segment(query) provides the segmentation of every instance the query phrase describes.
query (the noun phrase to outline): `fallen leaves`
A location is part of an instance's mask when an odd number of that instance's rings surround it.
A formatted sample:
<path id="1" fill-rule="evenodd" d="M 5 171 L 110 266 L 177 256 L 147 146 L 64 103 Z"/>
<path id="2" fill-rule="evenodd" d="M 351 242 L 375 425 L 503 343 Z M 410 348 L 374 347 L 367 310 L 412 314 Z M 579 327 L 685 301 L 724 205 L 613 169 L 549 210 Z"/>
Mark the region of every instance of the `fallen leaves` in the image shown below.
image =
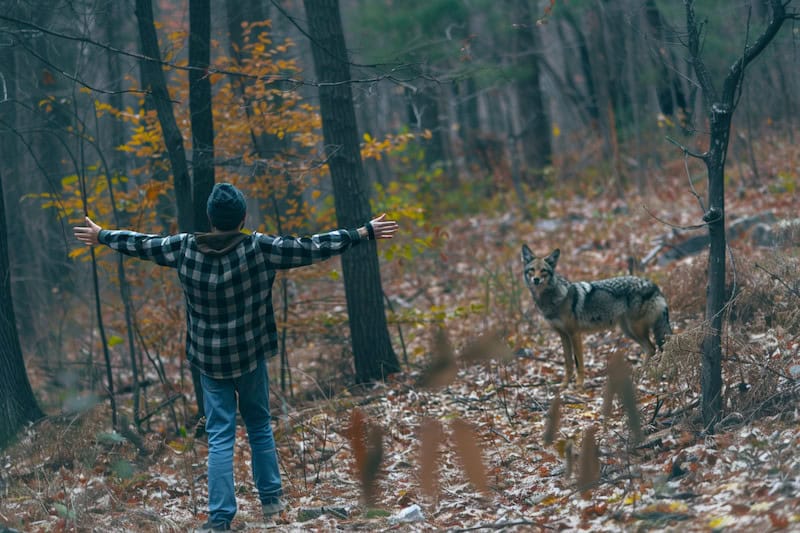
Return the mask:
<path id="1" fill-rule="evenodd" d="M 615 275 L 628 251 L 647 249 L 658 228 L 649 231 L 648 217 L 632 214 L 622 223 L 603 214 L 608 206 L 560 201 L 546 204 L 557 224 L 548 226 L 482 215 L 447 226 L 468 243 L 463 249 L 448 249 L 449 268 L 428 267 L 435 275 L 418 277 L 427 302 L 419 308 L 437 308 L 438 326 L 401 324 L 408 344 L 412 370 L 362 396 L 334 395 L 325 402 L 284 406 L 277 435 L 286 495 L 295 508 L 346 509 L 348 513 L 322 513 L 299 526 L 300 512 L 290 511 L 279 527 L 310 529 L 377 530 L 389 527 L 388 518 L 418 504 L 424 517 L 413 527 L 436 530 L 481 527 L 500 529 L 515 522 L 522 529 L 606 531 L 662 529 L 704 531 L 719 527 L 740 530 L 792 529 L 800 525 L 800 444 L 799 415 L 792 410 L 743 422 L 713 436 L 702 434 L 690 421 L 697 394 L 695 382 L 681 372 L 664 381 L 639 370 L 652 368 L 635 364 L 637 378 L 631 375 L 629 343 L 616 332 L 586 337 L 587 386 L 583 392 L 556 389 L 562 376 L 561 349 L 557 338 L 534 313 L 526 317 L 530 299 L 519 299 L 518 236 L 565 250 L 564 271 L 575 280 Z M 70 446 L 88 453 L 88 482 L 75 480 L 84 458 L 55 461 L 56 454 L 15 456 L 6 469 L 16 485 L 0 501 L 2 516 L 22 517 L 32 531 L 52 529 L 57 520 L 81 520 L 99 530 L 186 531 L 204 519 L 205 450 L 200 444 L 194 458 L 180 439 L 167 438 L 145 465 L 129 442 Z M 252 484 L 246 435 L 240 429 L 235 446 L 238 522 L 257 522 L 260 511 Z M 779 353 L 787 379 L 796 378 L 798 340 L 784 332 L 763 336 L 766 350 L 754 352 L 755 362 Z M 113 468 L 124 457 L 136 470 L 124 481 Z M 695 318 L 682 312 L 673 317 L 679 330 L 693 326 Z M 136 509 L 150 508 L 162 518 L 135 521 Z M 502 224 L 511 225 L 506 246 L 497 246 Z M 404 276 L 401 292 L 409 296 L 419 289 Z M 87 512 L 81 505 L 86 496 L 101 512 Z M 49 492 L 36 480 L 49 479 L 59 490 Z M 38 443 L 63 432 L 41 430 Z M 679 268 L 672 278 L 677 289 L 683 275 Z M 316 353 L 329 349 L 319 343 L 307 349 Z M 303 346 L 294 346 L 291 356 L 299 358 Z M 670 271 L 656 270 L 648 273 L 665 277 Z M 192 491 L 201 505 L 193 510 Z M 481 309 L 466 316 L 457 310 Z M 78 510 L 75 519 L 63 510 Z M 588 242 L 593 249 L 579 251 Z"/>

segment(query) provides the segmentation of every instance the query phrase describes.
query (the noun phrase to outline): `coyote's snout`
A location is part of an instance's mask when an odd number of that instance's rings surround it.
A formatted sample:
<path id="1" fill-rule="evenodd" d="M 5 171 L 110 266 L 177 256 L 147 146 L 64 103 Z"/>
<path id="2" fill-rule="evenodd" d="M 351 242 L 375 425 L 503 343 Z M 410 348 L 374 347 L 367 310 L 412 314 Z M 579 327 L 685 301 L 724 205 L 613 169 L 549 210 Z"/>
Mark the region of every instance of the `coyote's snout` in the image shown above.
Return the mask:
<path id="1" fill-rule="evenodd" d="M 657 285 L 647 279 L 631 276 L 616 277 L 590 282 L 571 282 L 555 272 L 561 250 L 557 249 L 544 258 L 535 257 L 527 245 L 522 245 L 522 259 L 524 266 L 524 278 L 536 305 L 550 325 L 559 334 L 563 346 L 565 370 L 564 387 L 570 382 L 573 366 L 577 367 L 577 386 L 582 387 L 584 379 L 584 364 L 581 333 L 612 329 L 617 324 L 625 334 L 640 345 L 648 358 L 655 353 L 657 347 L 661 350 L 667 335 L 671 334 L 667 302 Z M 655 339 L 655 346 L 650 337 L 651 331 Z"/>

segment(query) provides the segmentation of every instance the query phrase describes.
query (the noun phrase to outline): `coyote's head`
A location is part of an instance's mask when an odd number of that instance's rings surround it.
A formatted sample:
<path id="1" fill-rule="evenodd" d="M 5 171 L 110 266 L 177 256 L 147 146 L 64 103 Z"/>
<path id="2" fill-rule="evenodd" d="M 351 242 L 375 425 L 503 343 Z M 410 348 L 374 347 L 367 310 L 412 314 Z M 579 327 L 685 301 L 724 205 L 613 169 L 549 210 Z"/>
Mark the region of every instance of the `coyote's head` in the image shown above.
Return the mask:
<path id="1" fill-rule="evenodd" d="M 538 291 L 543 289 L 551 283 L 560 254 L 560 249 L 556 249 L 547 256 L 543 258 L 539 258 L 534 255 L 527 245 L 523 244 L 522 249 L 522 259 L 524 266 L 524 279 L 529 289 Z"/>

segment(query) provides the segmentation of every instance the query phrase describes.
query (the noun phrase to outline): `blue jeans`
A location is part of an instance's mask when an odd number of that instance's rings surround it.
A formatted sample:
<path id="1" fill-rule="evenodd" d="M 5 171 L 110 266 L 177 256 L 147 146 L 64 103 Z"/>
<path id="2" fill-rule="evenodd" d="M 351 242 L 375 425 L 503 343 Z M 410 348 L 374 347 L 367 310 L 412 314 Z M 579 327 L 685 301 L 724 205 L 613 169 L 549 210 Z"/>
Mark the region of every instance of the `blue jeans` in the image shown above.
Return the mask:
<path id="1" fill-rule="evenodd" d="M 208 436 L 208 496 L 209 518 L 213 521 L 231 522 L 237 510 L 234 488 L 233 463 L 233 451 L 236 432 L 237 392 L 239 410 L 246 427 L 252 456 L 251 460 L 253 477 L 262 504 L 274 502 L 282 495 L 281 481 L 274 439 L 270 421 L 268 376 L 266 363 L 262 358 L 254 371 L 233 379 L 215 379 L 205 375 L 201 376 L 206 417 L 206 429 Z"/>

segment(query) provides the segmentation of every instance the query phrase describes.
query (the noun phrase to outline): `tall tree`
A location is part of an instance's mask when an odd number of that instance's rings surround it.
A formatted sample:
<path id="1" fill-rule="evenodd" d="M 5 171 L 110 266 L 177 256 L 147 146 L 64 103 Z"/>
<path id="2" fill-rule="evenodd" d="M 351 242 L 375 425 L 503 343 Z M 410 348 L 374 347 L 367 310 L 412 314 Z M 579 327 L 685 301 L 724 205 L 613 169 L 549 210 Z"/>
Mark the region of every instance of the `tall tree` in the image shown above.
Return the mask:
<path id="1" fill-rule="evenodd" d="M 176 121 L 164 74 L 153 13 L 152 0 L 136 0 L 135 11 L 137 18 L 141 49 L 143 56 L 141 72 L 143 90 L 146 90 L 156 110 L 165 140 L 165 144 L 173 175 L 177 211 L 178 227 L 183 231 L 190 231 L 193 226 L 191 180 L 189 173 L 183 137 Z"/>
<path id="2" fill-rule="evenodd" d="M 681 82 L 680 73 L 676 71 L 678 62 L 675 58 L 672 49 L 664 45 L 667 40 L 669 29 L 659 8 L 654 0 L 645 0 L 644 19 L 650 34 L 655 41 L 654 52 L 659 57 L 656 63 L 657 71 L 657 76 L 656 92 L 659 108 L 664 115 L 669 116 L 677 115 L 683 127 L 689 115 L 688 103 Z"/>
<path id="3" fill-rule="evenodd" d="M 694 154 L 706 164 L 708 179 L 708 203 L 703 219 L 708 228 L 710 239 L 706 312 L 707 329 L 702 346 L 702 370 L 701 375 L 702 397 L 701 408 L 704 422 L 711 430 L 719 419 L 722 407 L 721 336 L 724 309 L 726 302 L 725 282 L 726 270 L 725 199 L 725 166 L 732 119 L 740 97 L 746 68 L 769 44 L 778 33 L 784 22 L 788 20 L 800 20 L 800 13 L 786 11 L 792 0 L 770 0 L 772 15 L 763 32 L 754 41 L 750 41 L 750 20 L 746 29 L 743 52 L 729 68 L 719 92 L 702 57 L 701 28 L 695 15 L 694 0 L 684 0 L 690 60 L 703 94 L 703 99 L 710 126 L 709 149 L 701 154 Z"/>
<path id="4" fill-rule="evenodd" d="M 350 80 L 350 67 L 341 20 L 338 0 L 304 0 L 316 74 L 319 84 L 320 109 L 327 160 L 332 178 L 337 218 L 342 227 L 355 227 L 370 219 L 369 191 L 362 162 Z M 369 241 L 342 256 L 342 262 L 352 344 L 357 381 L 362 383 L 382 379 L 391 373 L 399 371 L 399 364 L 390 341 L 383 302 L 383 294 L 375 242 Z"/>
<path id="5" fill-rule="evenodd" d="M 0 46 L 0 71 L 4 101 L 0 107 L 0 150 L 3 155 L 3 171 L 7 181 L 6 192 L 9 198 L 20 198 L 25 192 L 20 188 L 24 181 L 22 177 L 25 173 L 23 169 L 24 160 L 17 136 L 11 133 L 17 129 L 18 117 L 16 101 L 18 96 L 17 54 L 15 46 Z M 26 216 L 20 204 L 10 202 L 7 217 L 10 225 L 2 224 L 2 238 L 6 239 L 6 233 L 19 236 L 23 241 L 29 240 L 26 229 Z M 33 271 L 33 261 L 17 247 L 11 245 L 11 254 L 18 253 L 2 260 L 9 262 L 8 273 L 12 265 L 23 271 Z M 28 283 L 18 283 L 11 292 L 2 302 L 12 303 L 11 293 L 16 297 L 16 301 L 21 303 L 34 301 L 32 289 Z M 33 306 L 23 307 L 20 317 L 29 330 L 34 321 Z M 27 334 L 22 330 L 23 338 Z M 12 9 L 11 14 L 17 15 Z"/>
<path id="6" fill-rule="evenodd" d="M 211 25 L 210 0 L 190 0 L 189 65 L 191 69 L 189 73 L 189 92 L 192 139 L 192 196 L 194 220 L 192 231 L 209 231 L 210 227 L 206 212 L 206 202 L 215 183 L 214 160 L 214 134 L 211 86 L 208 69 L 210 60 L 210 31 Z"/>
<path id="7" fill-rule="evenodd" d="M 279 136 L 273 133 L 269 133 L 262 123 L 258 129 L 255 124 L 259 120 L 252 111 L 257 104 L 247 93 L 247 89 L 256 84 L 253 80 L 242 77 L 235 77 L 231 80 L 237 93 L 244 102 L 243 106 L 250 125 L 250 134 L 252 139 L 254 152 L 260 160 L 275 162 L 280 154 L 288 147 L 290 140 L 289 136 Z M 258 0 L 226 0 L 225 4 L 229 37 L 230 52 L 236 63 L 242 67 L 242 52 L 246 45 L 242 29 L 247 23 L 259 23 L 269 18 L 269 10 Z M 267 28 L 259 24 L 250 30 L 250 42 L 258 42 L 262 34 L 267 32 Z M 274 94 L 270 99 L 279 106 L 280 97 Z M 293 191 L 286 195 L 300 200 Z M 271 36 L 274 41 L 274 33 L 270 31 Z M 288 188 L 292 189 L 291 184 L 287 183 Z M 274 205 L 282 202 L 273 201 Z M 275 213 L 276 218 L 281 216 Z"/>
<path id="8" fill-rule="evenodd" d="M 413 86 L 409 85 L 405 90 L 408 122 L 416 132 L 430 132 L 430 137 L 423 141 L 425 161 L 429 166 L 440 165 L 446 163 L 446 138 L 442 131 L 447 129 L 443 124 L 442 117 L 446 116 L 440 111 L 440 92 L 437 84 L 422 81 Z M 412 69 L 415 78 L 423 78 L 428 76 L 418 66 Z"/>
<path id="9" fill-rule="evenodd" d="M 260 0 L 225 0 L 225 6 L 227 22 L 227 28 L 229 37 L 230 53 L 238 63 L 241 59 L 241 50 L 244 45 L 244 41 L 242 29 L 244 24 L 248 22 L 259 22 L 268 19 L 268 11 Z M 255 37 L 257 38 L 257 34 L 264 30 L 257 30 Z"/>
<path id="10" fill-rule="evenodd" d="M 586 108 L 586 113 L 589 117 L 591 126 L 596 128 L 600 119 L 600 105 L 598 101 L 598 92 L 596 86 L 595 75 L 591 59 L 590 48 L 587 37 L 580 25 L 577 16 L 573 11 L 574 7 L 561 3 L 558 11 L 563 17 L 566 28 L 559 26 L 559 32 L 564 50 L 575 50 L 578 56 L 574 62 L 577 66 L 577 70 L 573 71 L 573 62 L 570 58 L 565 61 L 565 79 L 576 94 L 582 93 L 575 83 L 576 79 L 581 78 L 585 86 L 585 90 L 582 95 Z M 567 38 L 566 34 L 567 29 L 572 35 Z"/>
<path id="11" fill-rule="evenodd" d="M 236 78 L 231 81 L 244 104 L 244 109 L 248 119 L 254 152 L 260 161 L 269 161 L 273 164 L 281 160 L 280 156 L 289 146 L 290 136 L 280 136 L 267 132 L 263 127 L 258 134 L 255 127 L 256 121 L 265 119 L 254 116 L 252 101 L 247 95 L 247 88 L 253 85 L 253 81 L 242 78 Z M 230 53 L 238 65 L 242 66 L 242 51 L 247 44 L 242 30 L 246 23 L 260 22 L 269 19 L 269 10 L 258 0 L 225 0 L 229 37 Z M 289 314 L 289 290 L 288 279 L 282 275 L 279 280 L 279 287 L 282 305 L 280 355 L 280 383 L 282 392 L 291 391 L 291 373 L 286 346 L 287 329 L 285 324 Z M 284 173 L 287 192 L 279 197 L 272 190 L 271 195 L 272 214 L 277 232 L 283 233 L 282 219 L 289 210 L 291 202 L 301 203 L 301 193 L 297 191 L 288 175 Z M 268 165 L 258 165 L 255 179 L 267 181 L 278 174 L 272 172 Z M 266 27 L 257 24 L 251 31 L 250 42 L 257 42 L 263 32 L 267 31 Z M 275 104 L 280 104 L 280 97 L 276 94 L 272 99 Z M 279 168 L 283 165 L 277 164 L 274 168 Z"/>
<path id="12" fill-rule="evenodd" d="M 63 274 L 66 264 L 55 258 L 66 258 L 66 247 L 60 239 L 51 240 L 54 247 L 47 250 L 17 246 L 18 242 L 38 242 L 63 233 L 54 214 L 39 208 L 32 202 L 10 201 L 28 195 L 53 191 L 52 183 L 56 181 L 66 154 L 60 139 L 73 120 L 68 85 L 52 65 L 75 61 L 74 47 L 54 45 L 50 38 L 27 27 L 57 27 L 75 22 L 66 13 L 63 18 L 53 9 L 45 9 L 44 2 L 4 2 L 0 15 L 11 17 L 3 23 L 3 43 L 0 47 L 0 98 L 4 105 L 0 106 L 0 113 L 3 163 L 6 180 L 8 234 L 12 240 L 9 252 L 13 272 L 26 274 L 18 277 L 12 290 L 16 298 L 19 336 L 22 344 L 43 347 L 43 355 L 49 356 L 48 344 L 49 328 L 35 328 L 36 324 L 51 310 L 53 288 L 65 288 L 67 279 Z M 52 98 L 53 106 L 40 106 L 41 102 Z"/>
<path id="13" fill-rule="evenodd" d="M 400 61 L 404 64 L 394 70 L 405 78 L 403 97 L 406 124 L 415 132 L 430 132 L 418 141 L 423 147 L 426 165 L 446 168 L 449 185 L 457 185 L 459 174 L 450 171 L 454 152 L 452 144 L 450 114 L 448 107 L 453 104 L 454 95 L 441 81 L 459 70 L 459 78 L 464 76 L 462 60 L 466 59 L 462 53 L 469 40 L 466 21 L 469 17 L 468 3 L 461 0 L 408 0 L 394 4 L 388 11 L 383 3 L 367 0 L 351 3 L 358 11 L 354 28 L 369 45 L 358 52 L 369 61 L 381 64 Z"/>
<path id="14" fill-rule="evenodd" d="M 117 48 L 122 49 L 127 45 L 126 38 L 131 35 L 121 32 L 120 21 L 123 16 L 124 6 L 117 2 L 107 2 L 105 6 L 99 9 L 99 23 L 102 28 L 106 42 Z M 116 148 L 125 144 L 125 125 L 123 121 L 117 120 L 108 120 L 110 153 L 109 158 L 110 165 L 114 172 L 120 175 L 126 175 L 125 168 L 128 158 L 126 154 Z M 107 97 L 109 104 L 115 109 L 124 109 L 123 86 L 124 76 L 122 72 L 122 57 L 118 54 L 107 53 L 106 58 L 108 81 L 112 92 Z M 124 180 L 121 184 L 123 190 L 128 186 Z"/>
<path id="15" fill-rule="evenodd" d="M 183 137 L 176 121 L 165 78 L 154 20 L 152 0 L 136 0 L 135 6 L 142 53 L 144 57 L 141 63 L 142 86 L 147 91 L 156 110 L 163 134 L 173 176 L 179 230 L 183 232 L 192 232 L 195 226 L 194 207 L 191 178 L 189 173 Z M 199 371 L 191 365 L 192 377 L 198 410 L 198 417 L 204 416 L 203 398 Z"/>
<path id="16" fill-rule="evenodd" d="M 25 423 L 38 420 L 44 416 L 33 393 L 27 374 L 18 335 L 11 292 L 11 284 L 8 253 L 8 241 L 2 174 L 0 174 L 0 299 L 3 303 L 0 307 L 0 448 L 8 443 Z"/>
<path id="17" fill-rule="evenodd" d="M 513 0 L 512 12 L 516 20 L 512 27 L 516 28 L 517 45 L 515 62 L 520 70 L 514 82 L 519 102 L 522 126 L 519 134 L 528 171 L 526 175 L 536 181 L 541 178 L 544 168 L 552 165 L 552 150 L 550 132 L 550 125 L 540 83 L 541 72 L 539 54 L 541 53 L 540 38 L 528 0 Z"/>

